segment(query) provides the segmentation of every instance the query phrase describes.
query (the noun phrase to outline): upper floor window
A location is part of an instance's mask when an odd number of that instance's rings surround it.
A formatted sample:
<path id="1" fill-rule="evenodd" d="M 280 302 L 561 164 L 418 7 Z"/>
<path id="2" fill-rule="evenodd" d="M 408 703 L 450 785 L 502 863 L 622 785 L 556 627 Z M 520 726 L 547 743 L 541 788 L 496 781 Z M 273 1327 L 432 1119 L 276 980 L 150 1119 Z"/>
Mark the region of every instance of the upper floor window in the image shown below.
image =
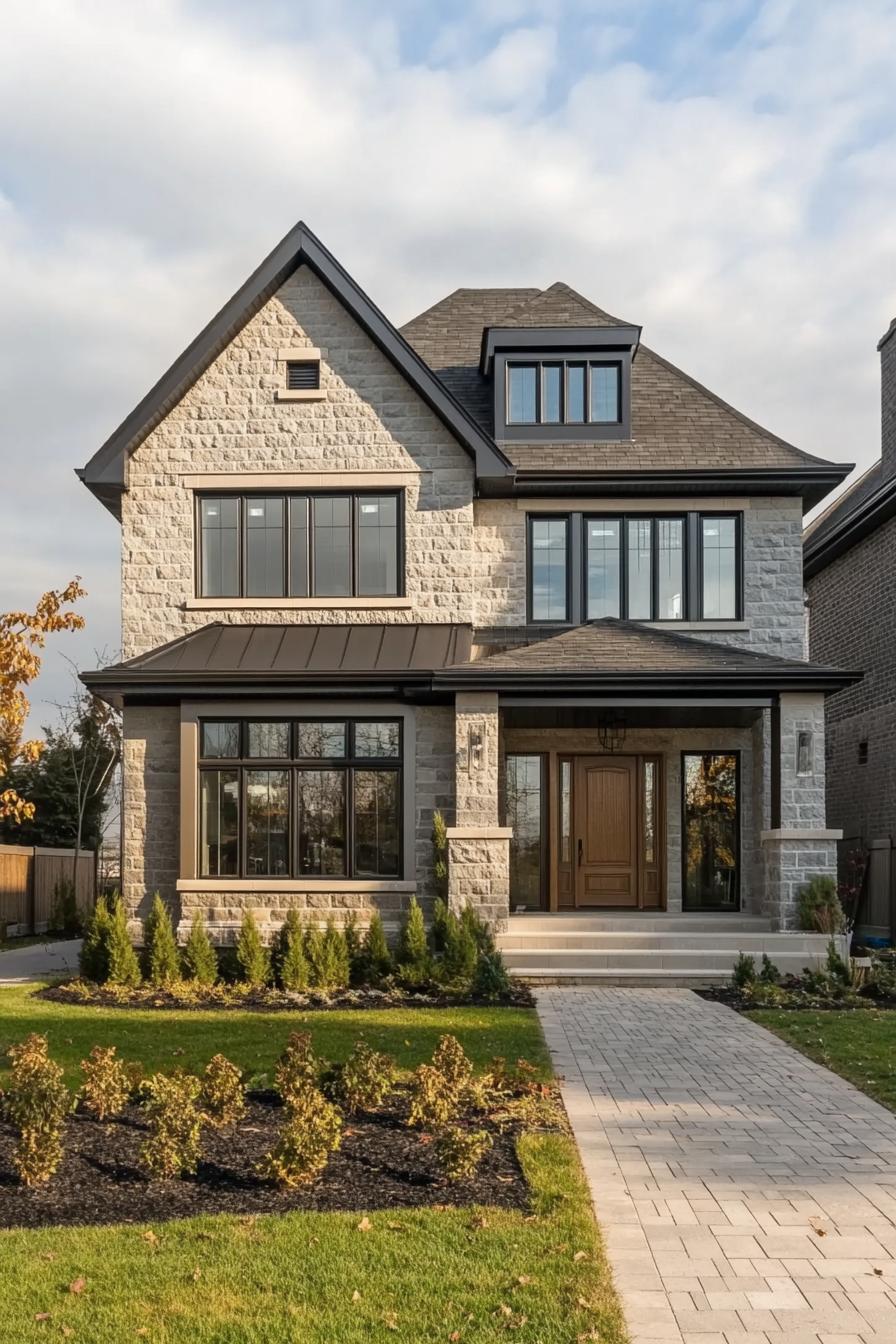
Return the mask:
<path id="1" fill-rule="evenodd" d="M 529 620 L 534 622 L 571 623 L 613 617 L 641 621 L 738 620 L 741 606 L 741 529 L 738 515 L 669 514 L 653 515 L 594 515 L 576 514 L 529 515 Z"/>
<path id="2" fill-rule="evenodd" d="M 557 359 L 552 361 L 508 362 L 506 366 L 506 420 L 509 425 L 619 424 L 621 420 L 621 366 L 619 362 L 599 362 Z"/>
<path id="3" fill-rule="evenodd" d="M 198 501 L 198 595 L 211 598 L 344 597 L 400 596 L 403 580 L 401 495 L 395 494 L 339 493 L 201 495 Z"/>

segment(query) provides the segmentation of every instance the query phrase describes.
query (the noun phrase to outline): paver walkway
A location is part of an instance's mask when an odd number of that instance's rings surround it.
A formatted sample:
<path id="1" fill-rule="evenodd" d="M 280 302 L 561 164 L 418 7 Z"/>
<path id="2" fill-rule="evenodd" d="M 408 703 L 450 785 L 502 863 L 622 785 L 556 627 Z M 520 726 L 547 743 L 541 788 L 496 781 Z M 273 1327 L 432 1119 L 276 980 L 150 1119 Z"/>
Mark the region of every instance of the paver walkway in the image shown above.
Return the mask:
<path id="1" fill-rule="evenodd" d="M 896 1115 L 748 1020 L 684 990 L 606 988 L 539 990 L 538 1008 L 587 1174 L 634 1344 L 719 1344 L 896 1344 Z"/>
<path id="2" fill-rule="evenodd" d="M 12 948 L 0 952 L 0 986 L 73 974 L 77 974 L 81 939 L 69 939 L 36 943 L 20 949 Z"/>

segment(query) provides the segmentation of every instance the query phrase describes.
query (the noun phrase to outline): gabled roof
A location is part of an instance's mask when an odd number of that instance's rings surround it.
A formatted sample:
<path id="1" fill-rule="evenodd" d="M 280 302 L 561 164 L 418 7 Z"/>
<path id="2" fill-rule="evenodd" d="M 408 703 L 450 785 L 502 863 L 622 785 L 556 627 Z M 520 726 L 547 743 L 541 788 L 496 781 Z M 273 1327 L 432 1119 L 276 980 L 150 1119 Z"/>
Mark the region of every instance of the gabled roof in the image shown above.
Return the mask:
<path id="1" fill-rule="evenodd" d="M 878 460 L 805 529 L 803 541 L 804 578 L 812 578 L 837 558 L 896 515 L 896 477 L 884 477 L 882 463 Z"/>
<path id="2" fill-rule="evenodd" d="M 304 223 L 299 221 L 181 355 L 77 475 L 114 512 L 118 512 L 118 496 L 125 487 L 127 459 L 219 355 L 250 318 L 255 315 L 299 266 L 307 264 L 405 377 L 475 461 L 477 476 L 486 478 L 513 474 L 509 463 L 495 443 L 405 339 Z"/>

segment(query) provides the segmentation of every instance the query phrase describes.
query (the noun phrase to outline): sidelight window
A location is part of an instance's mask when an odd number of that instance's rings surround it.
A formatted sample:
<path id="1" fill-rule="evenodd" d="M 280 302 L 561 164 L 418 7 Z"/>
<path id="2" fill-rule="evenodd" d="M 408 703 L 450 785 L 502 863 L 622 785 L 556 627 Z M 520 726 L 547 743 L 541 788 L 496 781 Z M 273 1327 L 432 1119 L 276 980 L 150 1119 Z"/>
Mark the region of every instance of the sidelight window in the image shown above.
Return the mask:
<path id="1" fill-rule="evenodd" d="M 736 752 L 685 753 L 683 757 L 683 891 L 685 910 L 736 909 L 739 902 L 739 758 Z"/>
<path id="2" fill-rule="evenodd" d="M 514 830 L 510 843 L 510 894 L 511 908 L 522 906 L 532 909 L 541 908 L 544 871 L 544 758 L 540 755 L 509 754 L 506 758 L 505 779 L 505 805 L 506 825 Z"/>

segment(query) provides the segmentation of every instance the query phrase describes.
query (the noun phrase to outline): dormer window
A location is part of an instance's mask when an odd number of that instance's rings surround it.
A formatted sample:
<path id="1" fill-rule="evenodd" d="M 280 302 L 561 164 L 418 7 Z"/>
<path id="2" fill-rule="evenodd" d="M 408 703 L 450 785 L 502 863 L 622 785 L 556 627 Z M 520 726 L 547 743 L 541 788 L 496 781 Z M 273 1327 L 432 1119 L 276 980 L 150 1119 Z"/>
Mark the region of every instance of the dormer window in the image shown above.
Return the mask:
<path id="1" fill-rule="evenodd" d="M 506 361 L 506 420 L 508 425 L 618 425 L 620 421 L 622 370 L 619 361 L 600 361 L 563 360 L 559 361 L 520 362 Z"/>

